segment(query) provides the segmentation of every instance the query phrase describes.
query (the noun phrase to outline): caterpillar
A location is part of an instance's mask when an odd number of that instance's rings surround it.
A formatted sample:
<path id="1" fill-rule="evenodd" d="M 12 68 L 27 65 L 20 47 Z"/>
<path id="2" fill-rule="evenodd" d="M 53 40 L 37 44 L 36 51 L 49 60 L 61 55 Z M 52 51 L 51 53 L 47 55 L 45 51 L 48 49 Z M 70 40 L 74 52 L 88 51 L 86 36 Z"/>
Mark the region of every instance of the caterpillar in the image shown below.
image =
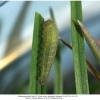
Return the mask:
<path id="1" fill-rule="evenodd" d="M 39 81 L 39 82 L 42 86 L 48 77 L 52 66 L 52 62 L 53 63 L 55 57 L 58 43 L 58 31 L 56 26 L 53 20 L 50 19 L 46 21 L 43 23 L 43 29 L 41 37 L 42 38 L 40 47 L 41 49 L 39 53 L 39 58 L 38 58 L 40 70 Z"/>

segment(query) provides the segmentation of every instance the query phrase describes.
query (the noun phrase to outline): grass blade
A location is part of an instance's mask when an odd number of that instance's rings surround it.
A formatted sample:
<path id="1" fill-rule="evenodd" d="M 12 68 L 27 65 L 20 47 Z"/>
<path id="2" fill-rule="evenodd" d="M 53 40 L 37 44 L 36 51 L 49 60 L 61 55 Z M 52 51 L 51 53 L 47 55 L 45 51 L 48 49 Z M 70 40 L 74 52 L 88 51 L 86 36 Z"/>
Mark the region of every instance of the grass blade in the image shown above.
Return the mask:
<path id="1" fill-rule="evenodd" d="M 34 30 L 33 34 L 32 49 L 31 63 L 30 68 L 30 74 L 29 89 L 29 93 L 32 94 L 40 94 L 41 92 L 41 85 L 40 85 L 38 80 L 39 70 L 37 63 L 38 62 L 37 57 L 38 59 L 38 54 L 40 42 L 39 43 L 40 39 L 39 36 L 41 33 L 42 29 L 41 25 L 42 27 L 42 24 L 44 21 L 43 17 L 38 13 L 36 11 L 35 15 Z"/>
<path id="2" fill-rule="evenodd" d="M 96 42 L 93 37 L 92 37 L 88 31 L 80 21 L 78 20 L 79 25 L 81 28 L 84 36 L 89 46 L 95 57 L 99 64 L 100 66 L 100 49 L 96 43 Z"/>
<path id="3" fill-rule="evenodd" d="M 88 81 L 87 74 L 86 63 L 86 59 L 84 45 L 83 37 L 80 29 L 78 25 L 75 23 L 77 23 L 77 19 L 81 20 L 82 22 L 82 12 L 81 1 L 71 1 L 71 27 L 72 35 L 71 33 L 72 37 L 72 45 L 73 49 L 74 65 L 75 74 L 76 88 L 76 93 L 79 94 L 88 94 L 89 92 Z M 81 34 L 79 34 L 80 32 Z"/>

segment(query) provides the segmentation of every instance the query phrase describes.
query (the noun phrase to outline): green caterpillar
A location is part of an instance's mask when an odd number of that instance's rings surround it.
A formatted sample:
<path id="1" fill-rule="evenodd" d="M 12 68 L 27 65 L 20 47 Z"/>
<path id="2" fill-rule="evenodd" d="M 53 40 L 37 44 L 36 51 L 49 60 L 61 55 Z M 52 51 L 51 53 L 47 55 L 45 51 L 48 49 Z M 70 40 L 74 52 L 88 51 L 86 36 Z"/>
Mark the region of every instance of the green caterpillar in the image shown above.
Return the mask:
<path id="1" fill-rule="evenodd" d="M 45 21 L 43 24 L 43 29 L 41 39 L 42 37 L 41 43 L 41 47 L 40 45 L 41 51 L 39 53 L 39 57 L 38 61 L 39 61 L 40 72 L 39 81 L 42 86 L 48 77 L 52 66 L 52 62 L 53 63 L 55 57 L 58 43 L 58 33 L 57 28 L 54 22 L 55 21 L 48 19 L 50 20 Z"/>

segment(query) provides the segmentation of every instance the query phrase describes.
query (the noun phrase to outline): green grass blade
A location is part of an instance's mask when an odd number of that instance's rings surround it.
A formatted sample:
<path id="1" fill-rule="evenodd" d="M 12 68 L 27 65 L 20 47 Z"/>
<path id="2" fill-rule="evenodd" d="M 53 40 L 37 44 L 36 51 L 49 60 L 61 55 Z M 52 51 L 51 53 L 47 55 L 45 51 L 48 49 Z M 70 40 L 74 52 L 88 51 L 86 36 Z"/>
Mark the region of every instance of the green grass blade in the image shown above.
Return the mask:
<path id="1" fill-rule="evenodd" d="M 94 39 L 90 34 L 88 31 L 80 21 L 78 20 L 79 25 L 81 28 L 84 36 L 89 46 L 95 57 L 99 64 L 100 66 L 100 49 L 96 43 Z"/>
<path id="2" fill-rule="evenodd" d="M 55 71 L 54 84 L 54 93 L 57 94 L 63 94 L 63 84 L 62 71 L 61 64 L 60 51 L 60 45 L 58 41 L 58 46 L 55 60 Z M 55 20 L 52 8 L 48 9 L 50 10 L 50 14 L 52 19 L 55 21 Z"/>
<path id="3" fill-rule="evenodd" d="M 58 44 L 58 48 L 55 61 L 55 71 L 54 84 L 54 94 L 63 94 L 63 83 L 62 72 L 61 66 L 61 62 L 60 58 L 61 60 L 60 55 L 60 46 Z"/>
<path id="4" fill-rule="evenodd" d="M 47 83 L 45 83 L 45 84 L 41 86 L 41 94 L 47 94 Z"/>
<path id="5" fill-rule="evenodd" d="M 77 23 L 77 19 L 81 20 L 82 22 L 82 12 L 81 1 L 71 1 L 71 28 L 72 34 L 71 32 L 72 38 L 72 45 L 73 49 L 74 65 L 75 74 L 76 88 L 76 93 L 79 94 L 88 94 L 89 92 L 88 81 L 87 74 L 86 63 L 86 59 L 84 46 L 84 42 L 83 38 L 81 31 L 79 27 L 76 23 Z M 81 34 L 79 34 L 80 32 Z"/>
<path id="6" fill-rule="evenodd" d="M 38 81 L 38 77 L 39 71 L 37 63 L 39 61 L 37 60 L 39 48 L 39 43 L 40 39 L 39 38 L 39 34 L 41 34 L 42 26 L 41 28 L 43 21 L 44 23 L 44 20 L 42 16 L 38 13 L 36 11 L 35 15 L 34 30 L 33 34 L 32 49 L 31 63 L 30 66 L 30 73 L 29 88 L 29 93 L 32 94 L 40 94 L 41 92 L 41 86 Z"/>

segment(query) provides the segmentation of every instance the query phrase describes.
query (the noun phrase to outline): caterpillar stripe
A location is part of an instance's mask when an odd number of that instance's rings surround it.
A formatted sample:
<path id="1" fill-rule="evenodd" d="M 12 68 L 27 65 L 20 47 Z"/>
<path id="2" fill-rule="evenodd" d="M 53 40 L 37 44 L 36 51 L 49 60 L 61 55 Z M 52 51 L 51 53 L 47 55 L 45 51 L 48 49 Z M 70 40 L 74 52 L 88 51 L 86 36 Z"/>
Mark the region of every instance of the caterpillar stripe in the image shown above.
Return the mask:
<path id="1" fill-rule="evenodd" d="M 38 61 L 39 61 L 40 72 L 39 81 L 42 86 L 48 77 L 53 63 L 56 53 L 58 42 L 58 33 L 57 28 L 55 24 L 52 20 L 48 19 L 50 20 L 45 21 L 43 24 L 43 29 L 41 39 L 42 37 L 41 43 L 41 47 L 40 45 L 41 51 L 39 53 L 39 57 Z"/>

